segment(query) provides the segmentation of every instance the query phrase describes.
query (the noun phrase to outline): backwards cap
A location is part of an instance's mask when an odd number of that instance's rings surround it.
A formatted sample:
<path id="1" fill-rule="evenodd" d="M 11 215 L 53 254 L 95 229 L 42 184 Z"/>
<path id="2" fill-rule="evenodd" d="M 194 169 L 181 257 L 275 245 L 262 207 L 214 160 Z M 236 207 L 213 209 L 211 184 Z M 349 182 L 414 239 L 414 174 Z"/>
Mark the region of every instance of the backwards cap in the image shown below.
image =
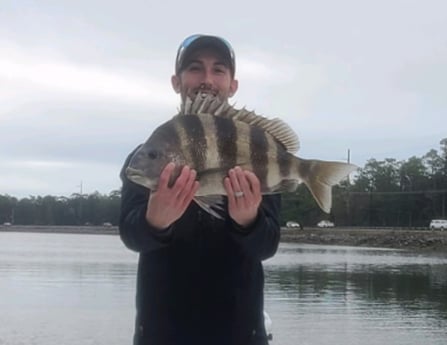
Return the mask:
<path id="1" fill-rule="evenodd" d="M 177 54 L 175 66 L 175 72 L 178 76 L 182 70 L 186 67 L 185 65 L 188 61 L 188 59 L 192 54 L 195 51 L 202 48 L 209 47 L 215 49 L 220 53 L 223 58 L 225 63 L 227 63 L 229 68 L 230 68 L 232 77 L 234 77 L 235 71 L 235 55 L 233 49 L 228 41 L 222 38 L 216 36 L 196 34 L 188 37 L 181 43 L 178 49 Z"/>

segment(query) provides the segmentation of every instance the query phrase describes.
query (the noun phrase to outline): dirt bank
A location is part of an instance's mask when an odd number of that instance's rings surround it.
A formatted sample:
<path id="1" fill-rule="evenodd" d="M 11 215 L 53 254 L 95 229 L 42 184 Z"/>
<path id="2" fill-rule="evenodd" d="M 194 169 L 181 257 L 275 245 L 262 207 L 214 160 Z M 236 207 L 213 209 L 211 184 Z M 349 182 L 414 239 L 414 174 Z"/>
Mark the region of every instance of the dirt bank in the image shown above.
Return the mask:
<path id="1" fill-rule="evenodd" d="M 289 242 L 313 244 L 339 245 L 389 248 L 430 251 L 445 251 L 447 254 L 447 231 L 413 230 L 377 229 L 341 228 L 326 229 L 312 228 L 301 230 L 284 228 L 282 231 L 282 242 Z"/>

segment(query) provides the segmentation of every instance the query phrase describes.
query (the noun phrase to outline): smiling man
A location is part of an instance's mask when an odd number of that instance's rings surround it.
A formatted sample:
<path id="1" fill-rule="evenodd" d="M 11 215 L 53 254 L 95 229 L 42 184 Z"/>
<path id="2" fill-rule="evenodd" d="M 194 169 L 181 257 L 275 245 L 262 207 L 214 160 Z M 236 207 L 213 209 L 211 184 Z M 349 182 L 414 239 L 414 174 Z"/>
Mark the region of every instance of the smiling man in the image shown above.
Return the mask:
<path id="1" fill-rule="evenodd" d="M 175 70 L 176 72 L 171 79 L 172 85 L 175 91 L 181 94 L 183 103 L 188 95 L 193 99 L 199 91 L 202 93 L 210 93 L 224 100 L 234 95 L 238 87 L 238 81 L 234 78 L 235 74 L 235 58 L 234 53 L 229 43 L 221 38 L 213 36 L 208 36 L 194 35 L 187 38 L 180 47 L 177 54 Z"/>
<path id="2" fill-rule="evenodd" d="M 273 256 L 276 252 L 280 237 L 279 215 L 280 207 L 280 195 L 261 196 L 259 179 L 252 173 L 237 167 L 230 169 L 224 183 L 227 195 L 225 202 L 226 213 L 221 220 L 204 211 L 192 200 L 199 186 L 195 171 L 186 165 L 172 186 L 168 183 L 175 164 L 169 163 L 161 173 L 157 190 L 149 191 L 131 182 L 124 173 L 133 152 L 125 162 L 121 175 L 123 181 L 120 223 L 120 235 L 127 247 L 139 253 L 136 306 L 137 310 L 134 344 L 139 345 L 266 345 L 268 341 L 264 324 L 263 307 L 264 278 L 262 261 Z M 189 97 L 194 98 L 199 93 L 211 94 L 225 101 L 237 91 L 238 83 L 235 77 L 235 56 L 232 48 L 226 40 L 215 36 L 194 35 L 185 39 L 178 49 L 174 74 L 171 79 L 174 90 L 181 95 L 182 104 Z"/>

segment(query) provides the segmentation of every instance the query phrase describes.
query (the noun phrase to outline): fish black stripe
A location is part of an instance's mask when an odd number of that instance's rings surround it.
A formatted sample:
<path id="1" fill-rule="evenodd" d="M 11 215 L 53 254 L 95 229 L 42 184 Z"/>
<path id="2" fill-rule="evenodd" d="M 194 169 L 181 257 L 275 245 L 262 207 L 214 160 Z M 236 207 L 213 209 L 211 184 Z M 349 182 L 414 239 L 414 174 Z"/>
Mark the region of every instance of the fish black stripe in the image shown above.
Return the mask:
<path id="1" fill-rule="evenodd" d="M 265 132 L 260 128 L 256 126 L 252 126 L 250 129 L 250 142 L 251 162 L 253 171 L 260 181 L 261 185 L 261 190 L 265 190 L 267 187 L 268 163 L 268 153 L 269 147 L 267 138 Z"/>
<path id="2" fill-rule="evenodd" d="M 292 155 L 290 154 L 285 150 L 283 145 L 279 143 L 277 143 L 277 163 L 279 167 L 279 170 L 281 178 L 285 178 L 289 176 L 290 176 L 292 164 Z"/>
<path id="3" fill-rule="evenodd" d="M 159 136 L 161 141 L 167 141 L 171 147 L 181 150 L 181 140 L 178 133 L 176 129 L 173 121 L 168 121 L 163 125 L 158 128 L 154 133 L 153 136 Z"/>
<path id="4" fill-rule="evenodd" d="M 237 159 L 237 129 L 235 124 L 232 120 L 217 116 L 214 116 L 214 123 L 216 131 L 216 143 L 219 156 L 220 160 L 220 167 L 226 170 L 232 168 L 236 165 Z"/>
<path id="5" fill-rule="evenodd" d="M 205 131 L 200 117 L 193 115 L 186 115 L 184 116 L 179 116 L 179 121 L 182 127 L 184 128 L 188 142 L 183 144 L 187 144 L 187 148 L 189 149 L 189 153 L 192 160 L 191 165 L 195 170 L 199 172 L 204 170 L 206 161 L 207 145 Z"/>

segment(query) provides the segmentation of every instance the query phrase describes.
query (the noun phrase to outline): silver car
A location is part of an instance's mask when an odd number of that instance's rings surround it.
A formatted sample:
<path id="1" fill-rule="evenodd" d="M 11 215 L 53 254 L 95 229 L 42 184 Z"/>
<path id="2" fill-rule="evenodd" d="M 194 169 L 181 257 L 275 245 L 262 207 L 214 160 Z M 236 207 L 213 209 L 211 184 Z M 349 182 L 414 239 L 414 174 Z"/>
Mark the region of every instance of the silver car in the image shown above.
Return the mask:
<path id="1" fill-rule="evenodd" d="M 321 220 L 321 221 L 317 223 L 317 227 L 324 228 L 331 228 L 335 226 L 336 225 L 332 222 L 328 220 Z"/>
<path id="2" fill-rule="evenodd" d="M 447 229 L 447 220 L 441 219 L 434 219 L 432 220 L 431 221 L 429 227 L 431 230 L 435 230 L 435 229 L 444 231 L 443 230 Z"/>

